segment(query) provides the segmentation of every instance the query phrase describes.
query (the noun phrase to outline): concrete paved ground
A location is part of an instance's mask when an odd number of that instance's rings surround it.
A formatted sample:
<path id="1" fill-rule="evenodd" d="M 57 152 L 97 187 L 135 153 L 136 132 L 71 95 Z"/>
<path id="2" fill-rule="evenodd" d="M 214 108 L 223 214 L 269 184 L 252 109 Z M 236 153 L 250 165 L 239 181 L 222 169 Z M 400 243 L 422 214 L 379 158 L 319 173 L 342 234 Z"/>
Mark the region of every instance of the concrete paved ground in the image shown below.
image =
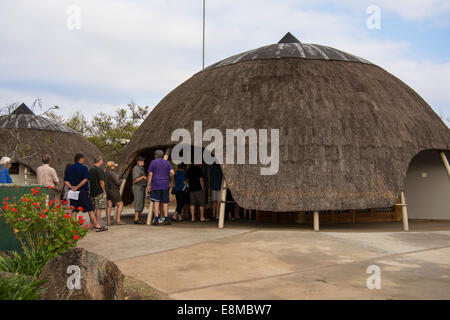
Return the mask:
<path id="1" fill-rule="evenodd" d="M 440 223 L 410 222 L 412 233 L 400 232 L 402 226 L 396 223 L 323 226 L 323 232 L 313 233 L 308 226 L 261 224 L 253 222 L 240 222 L 226 223 L 226 229 L 218 230 L 216 224 L 183 222 L 168 226 L 151 227 L 135 225 L 113 226 L 107 233 L 91 233 L 78 245 L 115 261 L 124 273 L 142 281 L 176 299 L 450 299 L 450 223 Z M 372 265 L 381 267 L 381 290 L 369 290 L 366 284 L 368 276 L 367 268 Z"/>

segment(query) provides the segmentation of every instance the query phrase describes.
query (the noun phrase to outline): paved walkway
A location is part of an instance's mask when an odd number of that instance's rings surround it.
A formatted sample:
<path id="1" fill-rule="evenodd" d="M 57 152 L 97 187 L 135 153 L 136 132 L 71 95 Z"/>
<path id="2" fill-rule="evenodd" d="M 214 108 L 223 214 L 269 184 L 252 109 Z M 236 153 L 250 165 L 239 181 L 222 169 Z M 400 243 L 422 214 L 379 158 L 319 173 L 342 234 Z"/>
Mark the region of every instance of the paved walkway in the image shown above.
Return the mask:
<path id="1" fill-rule="evenodd" d="M 324 227 L 322 232 L 316 233 L 303 226 L 283 226 L 250 222 L 227 223 L 225 229 L 219 231 L 216 224 L 205 224 L 184 222 L 168 226 L 151 227 L 134 225 L 117 226 L 105 233 L 90 233 L 79 245 L 104 256 L 116 262 L 123 272 L 142 281 L 176 299 L 450 299 L 450 223 L 411 223 L 411 230 L 419 232 L 400 233 L 401 224 L 367 224 Z M 381 290 L 367 290 L 367 268 L 372 265 L 381 267 Z"/>

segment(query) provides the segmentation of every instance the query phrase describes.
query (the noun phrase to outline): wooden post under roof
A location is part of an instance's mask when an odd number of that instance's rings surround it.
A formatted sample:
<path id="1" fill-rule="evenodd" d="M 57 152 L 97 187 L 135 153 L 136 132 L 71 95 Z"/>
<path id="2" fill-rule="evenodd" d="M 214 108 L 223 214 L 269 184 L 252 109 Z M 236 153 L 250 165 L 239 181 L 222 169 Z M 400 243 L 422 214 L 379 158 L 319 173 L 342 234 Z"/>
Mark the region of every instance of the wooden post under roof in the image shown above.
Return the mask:
<path id="1" fill-rule="evenodd" d="M 120 195 L 123 196 L 123 194 L 127 181 L 129 175 L 131 170 L 131 168 L 126 171 L 124 176 L 126 177 L 122 180 L 122 182 L 120 188 Z"/>
<path id="2" fill-rule="evenodd" d="M 403 229 L 405 232 L 409 231 L 409 226 L 407 210 L 407 205 L 405 199 L 405 195 L 404 191 L 401 191 L 401 201 L 402 213 Z"/>
<path id="3" fill-rule="evenodd" d="M 450 165 L 445 153 L 445 152 L 442 151 L 441 153 L 440 151 L 440 155 L 446 169 L 449 177 L 450 179 Z"/>
<path id="4" fill-rule="evenodd" d="M 147 221 L 146 223 L 147 225 L 151 225 L 153 217 L 153 214 L 154 204 L 151 200 L 149 195 L 148 194 L 150 203 L 149 205 L 149 209 L 147 217 Z M 164 156 L 164 160 L 168 160 L 169 159 L 172 148 L 167 148 Z M 160 212 L 161 214 L 162 207 L 161 205 L 160 208 Z"/>
<path id="5" fill-rule="evenodd" d="M 225 177 L 223 177 L 222 182 L 221 194 L 221 198 L 219 214 L 219 218 L 218 227 L 219 229 L 223 229 L 224 227 L 225 211 L 226 205 L 227 185 L 225 179 Z"/>
<path id="6" fill-rule="evenodd" d="M 319 211 L 314 211 L 314 231 L 318 231 L 320 230 L 319 219 Z"/>

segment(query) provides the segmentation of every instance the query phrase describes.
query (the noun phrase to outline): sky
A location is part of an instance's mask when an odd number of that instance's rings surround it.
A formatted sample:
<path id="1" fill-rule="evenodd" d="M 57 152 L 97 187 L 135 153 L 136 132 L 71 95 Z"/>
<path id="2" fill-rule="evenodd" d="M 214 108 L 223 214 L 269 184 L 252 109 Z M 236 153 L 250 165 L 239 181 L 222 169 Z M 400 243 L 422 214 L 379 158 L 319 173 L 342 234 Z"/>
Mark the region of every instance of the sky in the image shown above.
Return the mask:
<path id="1" fill-rule="evenodd" d="M 138 104 L 153 107 L 167 94 L 202 69 L 202 0 L 0 0 L 0 106 L 16 102 L 24 102 L 30 105 L 39 97 L 45 107 L 59 106 L 63 115 L 68 116 L 77 110 L 89 116 L 101 112 L 109 112 L 132 101 Z M 450 0 L 342 0 L 338 1 L 310 0 L 206 0 L 206 66 L 238 53 L 277 42 L 289 31 L 303 42 L 330 46 L 366 59 L 387 70 L 417 91 L 439 115 L 450 118 Z M 367 20 L 379 22 L 379 28 L 368 28 Z M 372 20 L 374 12 L 374 7 L 379 10 L 379 20 Z"/>

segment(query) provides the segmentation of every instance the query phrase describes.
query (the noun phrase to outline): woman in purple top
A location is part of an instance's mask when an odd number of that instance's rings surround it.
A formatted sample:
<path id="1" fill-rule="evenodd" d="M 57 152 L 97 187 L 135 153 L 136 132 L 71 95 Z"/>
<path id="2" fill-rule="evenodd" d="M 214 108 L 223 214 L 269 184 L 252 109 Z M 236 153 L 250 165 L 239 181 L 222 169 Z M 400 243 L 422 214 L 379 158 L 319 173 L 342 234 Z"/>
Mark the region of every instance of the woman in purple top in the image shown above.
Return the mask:
<path id="1" fill-rule="evenodd" d="M 169 225 L 170 223 L 168 216 L 169 191 L 170 185 L 170 178 L 175 174 L 174 170 L 172 166 L 168 160 L 163 159 L 164 155 L 163 150 L 158 150 L 154 152 L 155 158 L 151 163 L 148 170 L 148 179 L 147 188 L 150 193 L 150 199 L 154 204 L 155 214 L 154 218 L 153 225 L 159 225 L 159 212 L 160 202 L 162 205 L 165 219 L 164 220 L 164 225 Z"/>

